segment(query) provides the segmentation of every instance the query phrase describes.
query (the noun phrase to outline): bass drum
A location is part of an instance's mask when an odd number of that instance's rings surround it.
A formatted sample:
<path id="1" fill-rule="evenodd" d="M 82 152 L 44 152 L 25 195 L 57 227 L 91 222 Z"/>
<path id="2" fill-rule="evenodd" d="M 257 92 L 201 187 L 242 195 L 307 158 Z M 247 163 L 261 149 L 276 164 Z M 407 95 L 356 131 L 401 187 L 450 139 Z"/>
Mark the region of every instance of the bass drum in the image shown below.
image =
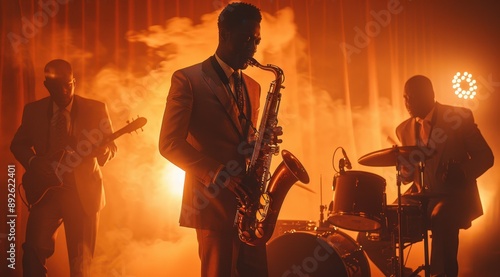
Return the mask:
<path id="1" fill-rule="evenodd" d="M 287 277 L 298 276 L 321 277 L 370 277 L 370 269 L 368 261 L 360 245 L 348 235 L 338 230 L 332 230 L 320 233 L 314 232 L 291 232 L 278 237 L 270 242 L 267 246 L 267 250 L 269 273 L 269 277 Z"/>

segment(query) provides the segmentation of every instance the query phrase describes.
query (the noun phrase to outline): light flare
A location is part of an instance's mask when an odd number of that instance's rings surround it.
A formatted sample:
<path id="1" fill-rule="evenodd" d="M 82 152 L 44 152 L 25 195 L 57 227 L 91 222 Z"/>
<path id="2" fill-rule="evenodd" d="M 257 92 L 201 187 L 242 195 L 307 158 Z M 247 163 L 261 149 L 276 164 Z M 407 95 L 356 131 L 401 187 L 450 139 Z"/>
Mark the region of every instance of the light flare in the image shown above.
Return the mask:
<path id="1" fill-rule="evenodd" d="M 185 172 L 178 167 L 170 163 L 167 163 L 164 168 L 162 175 L 161 182 L 167 186 L 168 194 L 172 197 L 178 199 L 182 199 L 183 190 L 183 186 L 185 178 Z"/>
<path id="2" fill-rule="evenodd" d="M 476 96 L 477 92 L 477 84 L 476 80 L 472 78 L 472 74 L 466 71 L 462 74 L 461 72 L 457 72 L 453 78 L 452 81 L 452 86 L 455 91 L 455 96 L 456 94 L 458 98 L 463 99 L 472 99 Z M 465 83 L 466 89 L 462 88 L 462 83 Z"/>

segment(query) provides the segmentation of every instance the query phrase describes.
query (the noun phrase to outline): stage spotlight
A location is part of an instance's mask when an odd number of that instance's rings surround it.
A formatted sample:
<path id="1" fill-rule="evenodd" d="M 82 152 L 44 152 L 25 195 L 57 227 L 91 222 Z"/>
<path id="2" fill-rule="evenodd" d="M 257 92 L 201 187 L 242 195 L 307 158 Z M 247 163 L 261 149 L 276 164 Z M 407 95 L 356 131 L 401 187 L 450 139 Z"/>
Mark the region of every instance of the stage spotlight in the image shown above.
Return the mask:
<path id="1" fill-rule="evenodd" d="M 476 96 L 476 92 L 477 88 L 476 82 L 477 81 L 472 78 L 472 74 L 468 72 L 457 72 L 454 77 L 452 81 L 454 91 L 457 96 L 462 99 L 472 99 Z"/>

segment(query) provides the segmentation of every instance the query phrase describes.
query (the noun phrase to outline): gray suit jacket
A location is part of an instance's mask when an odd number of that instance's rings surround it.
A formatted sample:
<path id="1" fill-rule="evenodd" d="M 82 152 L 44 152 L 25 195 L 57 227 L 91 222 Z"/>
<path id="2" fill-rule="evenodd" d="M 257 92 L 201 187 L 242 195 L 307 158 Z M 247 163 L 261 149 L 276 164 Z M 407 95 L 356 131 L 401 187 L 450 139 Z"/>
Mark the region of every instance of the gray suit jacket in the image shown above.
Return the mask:
<path id="1" fill-rule="evenodd" d="M 107 152 L 97 157 L 90 155 L 87 147 L 112 132 L 111 122 L 104 103 L 75 95 L 71 113 L 72 127 L 72 142 L 69 147 L 74 151 L 71 155 L 67 155 L 63 158 L 64 164 L 61 170 L 74 173 L 75 182 L 82 206 L 87 214 L 92 215 L 99 211 L 105 204 L 104 189 L 100 167 L 113 157 L 116 151 L 115 143 L 110 143 Z M 50 125 L 52 114 L 52 100 L 47 97 L 26 105 L 23 112 L 22 122 L 11 143 L 11 151 L 19 162 L 27 169 L 29 168 L 29 159 L 35 155 L 43 156 L 49 155 Z"/>
<path id="2" fill-rule="evenodd" d="M 247 142 L 252 135 L 252 130 L 241 125 L 237 105 L 231 93 L 217 75 L 210 58 L 203 62 L 177 71 L 173 74 L 170 90 L 168 96 L 160 134 L 159 147 L 160 152 L 163 156 L 186 172 L 180 220 L 181 226 L 204 229 L 225 230 L 232 227 L 236 212 L 237 201 L 233 193 L 223 187 L 222 182 L 214 182 L 214 178 L 220 169 L 225 166 L 235 173 L 243 173 L 246 165 L 245 156 L 253 152 Z M 260 96 L 260 85 L 248 76 L 243 73 L 243 81 L 246 88 L 249 107 L 246 116 L 256 125 Z"/>
<path id="3" fill-rule="evenodd" d="M 462 228 L 470 228 L 471 221 L 483 214 L 481 203 L 478 191 L 476 179 L 492 166 L 494 159 L 492 151 L 485 140 L 474 121 L 473 114 L 469 109 L 436 103 L 428 145 L 420 147 L 420 154 L 429 157 L 425 162 L 424 179 L 424 184 L 428 186 L 431 192 L 437 192 L 446 194 L 454 198 L 454 202 L 457 212 L 461 218 L 460 224 Z M 415 118 L 409 118 L 396 128 L 396 133 L 403 146 L 417 145 L 417 130 Z M 443 180 L 443 174 L 447 171 L 447 167 L 450 161 L 457 162 L 465 174 L 465 180 L 459 184 L 449 184 Z"/>

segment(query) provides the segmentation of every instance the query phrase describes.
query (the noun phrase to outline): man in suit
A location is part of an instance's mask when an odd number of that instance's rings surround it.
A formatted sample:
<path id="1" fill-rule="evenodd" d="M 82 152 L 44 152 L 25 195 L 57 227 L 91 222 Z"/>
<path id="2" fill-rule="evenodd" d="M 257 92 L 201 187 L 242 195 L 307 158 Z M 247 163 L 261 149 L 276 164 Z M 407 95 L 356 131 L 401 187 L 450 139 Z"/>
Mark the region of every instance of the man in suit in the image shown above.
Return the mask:
<path id="1" fill-rule="evenodd" d="M 260 41 L 260 27 L 261 15 L 259 9 L 252 5 L 238 2 L 229 4 L 221 13 L 218 20 L 219 36 L 219 43 L 214 55 L 202 62 L 177 71 L 173 74 L 160 133 L 159 148 L 163 156 L 186 172 L 180 220 L 180 226 L 195 228 L 198 241 L 202 276 L 267 276 L 265 246 L 252 247 L 240 242 L 234 222 L 237 208 L 237 200 L 235 195 L 241 195 L 242 190 L 241 179 L 245 173 L 248 156 L 252 153 L 251 140 L 258 115 L 260 92 L 259 84 L 241 71 L 247 67 L 249 58 L 253 56 Z"/>
<path id="2" fill-rule="evenodd" d="M 411 185 L 402 196 L 401 204 L 414 205 L 426 204 L 426 214 L 432 234 L 430 270 L 432 276 L 449 277 L 458 276 L 458 261 L 459 229 L 469 229 L 472 221 L 483 214 L 476 179 L 493 165 L 494 158 L 491 150 L 474 121 L 473 114 L 469 109 L 436 103 L 431 81 L 425 76 L 418 75 L 410 78 L 406 83 L 404 89 L 405 104 L 410 116 L 395 129 L 402 146 L 416 146 L 414 150 L 400 157 L 401 171 L 401 182 Z M 365 233 L 359 233 L 357 239 L 376 266 L 383 272 L 388 275 L 395 271 L 390 268 L 390 259 L 394 252 L 389 241 L 371 241 Z M 406 267 L 403 271 L 403 276 L 410 276 L 411 270 Z M 408 215 L 408 220 L 420 220 L 414 215 Z M 424 161 L 424 170 L 422 175 L 420 162 Z M 409 226 L 420 226 L 415 222 L 409 222 Z"/>
<path id="3" fill-rule="evenodd" d="M 23 180 L 27 198 L 44 185 L 49 184 L 53 185 L 32 201 L 26 229 L 26 239 L 23 245 L 23 276 L 47 276 L 46 260 L 54 253 L 55 236 L 60 225 L 64 221 L 71 276 L 90 276 L 90 263 L 93 255 L 98 224 L 99 212 L 105 203 L 102 176 L 100 167 L 113 157 L 116 151 L 114 142 L 103 144 L 104 138 L 112 132 L 112 126 L 104 103 L 75 95 L 75 80 L 71 66 L 66 60 L 57 59 L 49 62 L 45 67 L 45 79 L 44 84 L 51 96 L 25 105 L 22 121 L 11 143 L 11 151 L 26 170 Z"/>
<path id="4" fill-rule="evenodd" d="M 431 275 L 436 276 L 458 276 L 458 261 L 459 229 L 469 229 L 473 220 L 483 214 L 476 179 L 493 166 L 494 159 L 492 151 L 482 135 L 476 124 L 471 110 L 464 108 L 440 104 L 434 100 L 434 90 L 431 82 L 426 76 L 418 75 L 412 77 L 406 82 L 404 92 L 405 105 L 411 117 L 400 124 L 396 129 L 396 133 L 403 146 L 408 145 L 417 145 L 419 150 L 408 162 L 415 164 L 411 159 L 419 160 L 415 157 L 425 157 L 425 164 L 422 184 L 420 184 L 419 171 L 416 167 L 404 168 L 403 173 L 403 181 L 414 183 L 409 191 L 427 194 L 428 207 L 427 211 L 430 218 L 430 228 L 432 233 L 431 254 Z"/>

